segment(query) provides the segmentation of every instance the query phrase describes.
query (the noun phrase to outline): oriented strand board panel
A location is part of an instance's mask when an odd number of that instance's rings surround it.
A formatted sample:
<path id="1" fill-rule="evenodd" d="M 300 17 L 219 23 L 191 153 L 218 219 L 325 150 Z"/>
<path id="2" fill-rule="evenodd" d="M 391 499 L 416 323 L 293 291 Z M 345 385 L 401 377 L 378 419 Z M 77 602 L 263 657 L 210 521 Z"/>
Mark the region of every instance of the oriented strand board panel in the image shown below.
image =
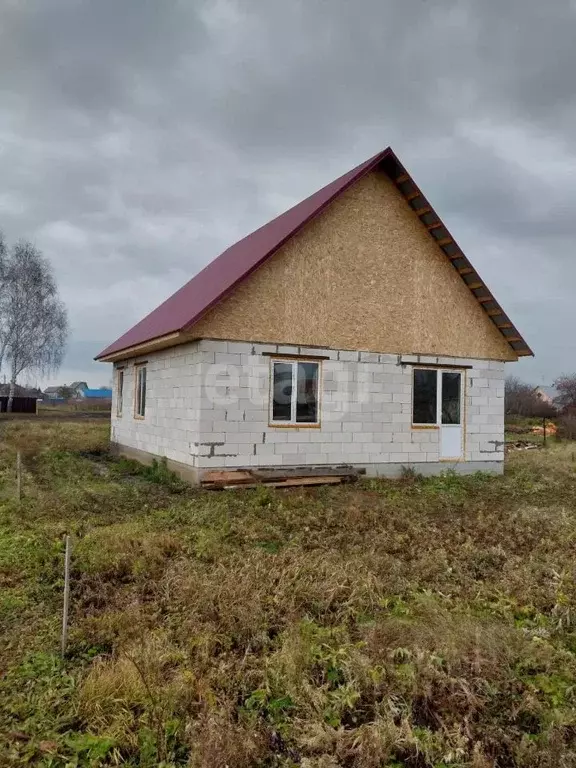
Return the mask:
<path id="1" fill-rule="evenodd" d="M 480 306 L 441 250 L 435 244 L 393 184 L 381 171 L 375 171 L 350 188 L 215 307 L 191 329 L 193 337 L 277 342 L 393 353 L 431 354 L 515 361 L 517 357 Z"/>

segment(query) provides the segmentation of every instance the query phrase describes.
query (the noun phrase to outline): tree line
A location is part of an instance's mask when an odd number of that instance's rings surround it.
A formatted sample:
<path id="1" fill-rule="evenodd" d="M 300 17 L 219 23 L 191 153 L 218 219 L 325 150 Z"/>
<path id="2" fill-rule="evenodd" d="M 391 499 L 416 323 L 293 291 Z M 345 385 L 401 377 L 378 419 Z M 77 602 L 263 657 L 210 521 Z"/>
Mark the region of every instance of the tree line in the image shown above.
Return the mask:
<path id="1" fill-rule="evenodd" d="M 576 374 L 563 375 L 555 380 L 553 384 L 557 394 L 551 404 L 542 399 L 534 386 L 521 381 L 518 377 L 511 376 L 507 377 L 505 383 L 505 411 L 507 415 L 512 415 L 530 417 L 551 417 L 576 411 Z"/>
<path id="2" fill-rule="evenodd" d="M 58 370 L 64 357 L 68 335 L 68 321 L 66 308 L 61 300 L 51 264 L 32 243 L 22 240 L 9 247 L 0 232 L 0 371 L 7 372 L 10 384 L 7 410 L 11 410 L 17 381 L 24 374 L 46 375 Z"/>

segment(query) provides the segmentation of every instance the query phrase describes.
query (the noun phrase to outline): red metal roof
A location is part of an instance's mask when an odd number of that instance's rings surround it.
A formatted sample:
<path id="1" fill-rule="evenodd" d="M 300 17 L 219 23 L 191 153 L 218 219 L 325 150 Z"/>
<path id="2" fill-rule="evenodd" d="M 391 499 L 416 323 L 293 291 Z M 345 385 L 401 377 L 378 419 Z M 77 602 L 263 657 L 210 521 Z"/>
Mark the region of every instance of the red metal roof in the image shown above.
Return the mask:
<path id="1" fill-rule="evenodd" d="M 97 360 L 122 351 L 189 328 L 272 255 L 288 240 L 323 210 L 346 189 L 380 164 L 394 181 L 403 195 L 417 190 L 406 198 L 416 214 L 420 215 L 423 205 L 437 217 L 391 149 L 386 148 L 230 247 L 169 298 L 98 355 Z M 533 354 L 525 342 L 493 299 L 491 304 L 483 303 L 482 305 L 498 328 L 507 329 L 499 331 L 505 336 L 510 336 L 511 347 L 519 354 Z M 472 268 L 462 269 L 462 264 L 468 267 L 469 263 L 443 225 L 447 238 L 436 241 L 468 284 L 471 276 L 478 280 L 478 275 Z M 475 292 L 476 297 L 485 302 L 485 297 L 479 297 Z"/>
<path id="2" fill-rule="evenodd" d="M 192 325 L 275 252 L 292 236 L 321 211 L 349 186 L 371 170 L 392 151 L 388 148 L 350 171 L 230 247 L 163 303 L 98 355 L 98 359 L 122 350 L 186 328 Z"/>

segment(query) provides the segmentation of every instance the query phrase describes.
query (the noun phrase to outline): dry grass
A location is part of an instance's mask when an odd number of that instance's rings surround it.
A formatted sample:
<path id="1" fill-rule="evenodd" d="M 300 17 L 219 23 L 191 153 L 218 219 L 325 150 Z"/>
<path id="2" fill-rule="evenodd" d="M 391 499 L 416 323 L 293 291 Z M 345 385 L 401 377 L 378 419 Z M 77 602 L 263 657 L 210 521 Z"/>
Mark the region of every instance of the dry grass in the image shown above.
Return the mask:
<path id="1" fill-rule="evenodd" d="M 565 768 L 576 765 L 576 463 L 570 446 L 513 456 L 504 478 L 447 476 L 425 480 L 369 481 L 350 487 L 287 491 L 204 492 L 182 486 L 161 469 L 141 470 L 106 456 L 106 427 L 100 424 L 12 424 L 5 431 L 6 444 L 0 458 L 0 670 L 0 727 L 5 735 L 4 764 L 187 766 L 202 768 L 302 765 L 311 768 L 377 768 L 405 765 L 415 768 L 514 766 Z M 70 649 L 63 665 L 57 658 L 63 531 L 75 534 Z M 25 499 L 20 506 L 13 501 L 13 461 L 16 442 L 26 450 Z"/>

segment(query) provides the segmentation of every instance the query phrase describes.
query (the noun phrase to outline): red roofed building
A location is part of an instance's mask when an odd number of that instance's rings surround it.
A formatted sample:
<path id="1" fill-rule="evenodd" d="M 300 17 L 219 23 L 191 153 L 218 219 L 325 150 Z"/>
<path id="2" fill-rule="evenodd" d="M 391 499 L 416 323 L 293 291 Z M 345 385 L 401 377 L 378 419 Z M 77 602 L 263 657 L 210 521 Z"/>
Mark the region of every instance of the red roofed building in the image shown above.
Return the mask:
<path id="1" fill-rule="evenodd" d="M 451 234 L 390 148 L 386 149 L 226 250 L 171 297 L 96 357 L 115 364 L 112 440 L 120 452 L 146 461 L 164 455 L 179 474 L 197 481 L 213 470 L 291 467 L 294 471 L 348 464 L 374 475 L 394 475 L 407 465 L 429 474 L 452 465 L 459 471 L 503 469 L 504 363 L 533 353 L 458 246 Z"/>

